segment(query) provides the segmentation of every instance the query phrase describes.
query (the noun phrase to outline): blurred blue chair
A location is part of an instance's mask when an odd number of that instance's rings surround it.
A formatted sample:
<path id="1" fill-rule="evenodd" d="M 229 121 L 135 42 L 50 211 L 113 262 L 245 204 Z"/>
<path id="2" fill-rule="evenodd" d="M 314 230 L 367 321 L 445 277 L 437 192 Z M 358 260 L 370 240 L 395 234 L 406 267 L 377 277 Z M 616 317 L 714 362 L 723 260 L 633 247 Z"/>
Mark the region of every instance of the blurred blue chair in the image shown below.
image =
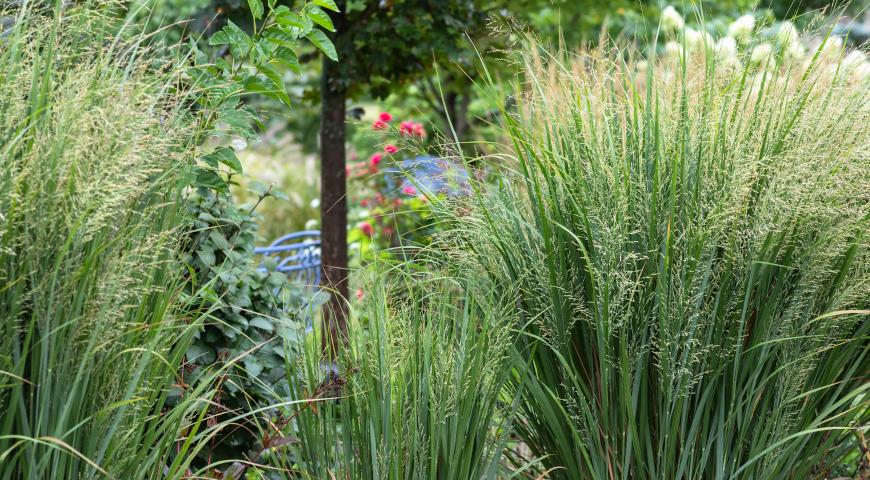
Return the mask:
<path id="1" fill-rule="evenodd" d="M 305 230 L 284 235 L 275 240 L 267 247 L 255 247 L 255 253 L 267 257 L 273 257 L 277 262 L 276 271 L 283 273 L 309 293 L 302 308 L 303 318 L 306 325 L 306 332 L 311 332 L 313 328 L 313 314 L 315 309 L 329 297 L 318 290 L 321 276 L 321 247 L 320 232 L 316 230 Z"/>
<path id="2" fill-rule="evenodd" d="M 386 193 L 394 194 L 403 192 L 406 187 L 412 187 L 421 189 L 428 194 L 443 194 L 449 196 L 457 196 L 466 195 L 471 192 L 470 183 L 470 174 L 464 166 L 456 162 L 441 158 L 429 156 L 419 156 L 414 158 L 402 161 L 398 166 L 384 169 L 387 191 Z"/>
<path id="3" fill-rule="evenodd" d="M 321 247 L 320 232 L 316 230 L 305 230 L 284 235 L 275 240 L 268 246 L 255 248 L 255 253 L 260 255 L 274 257 L 277 261 L 277 271 L 281 272 L 301 285 L 311 288 L 316 288 L 320 285 L 321 271 Z"/>

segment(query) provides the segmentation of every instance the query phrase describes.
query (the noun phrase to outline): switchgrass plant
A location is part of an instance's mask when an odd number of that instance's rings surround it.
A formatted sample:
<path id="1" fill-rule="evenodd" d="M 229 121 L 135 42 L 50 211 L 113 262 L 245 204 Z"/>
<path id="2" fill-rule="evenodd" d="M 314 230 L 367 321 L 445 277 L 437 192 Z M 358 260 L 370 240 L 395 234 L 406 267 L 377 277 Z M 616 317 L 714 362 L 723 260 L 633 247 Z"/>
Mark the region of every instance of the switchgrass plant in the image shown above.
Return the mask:
<path id="1" fill-rule="evenodd" d="M 743 50 L 724 60 L 711 42 L 669 50 L 666 58 L 603 47 L 574 54 L 554 54 L 534 45 L 519 58 L 524 72 L 515 93 L 516 109 L 504 112 L 504 132 L 509 144 L 501 163 L 506 172 L 494 188 L 481 188 L 470 205 L 453 211 L 454 240 L 465 246 L 455 257 L 457 271 L 517 291 L 511 302 L 519 314 L 523 332 L 516 340 L 518 364 L 508 392 L 520 398 L 515 428 L 531 452 L 544 464 L 549 479 L 803 479 L 867 473 L 860 457 L 870 415 L 867 385 L 870 313 L 870 83 L 847 64 L 841 47 L 822 47 L 797 60 L 775 52 L 761 59 Z"/>
<path id="2" fill-rule="evenodd" d="M 274 462 L 293 478 L 442 479 L 468 479 L 495 478 L 503 469 L 502 455 L 510 428 L 512 403 L 503 399 L 502 392 L 510 373 L 511 331 L 515 317 L 511 309 L 499 305 L 500 294 L 482 287 L 444 279 L 410 277 L 392 272 L 392 278 L 382 275 L 368 285 L 363 303 L 349 331 L 350 338 L 335 367 L 323 362 L 317 341 L 313 343 L 302 363 L 290 367 L 297 398 L 311 401 L 286 420 L 285 434 L 294 440 Z"/>
<path id="3" fill-rule="evenodd" d="M 141 39 L 118 27 L 109 5 L 96 9 L 57 2 L 56 8 L 30 10 L 27 3 L 7 13 L 8 29 L 0 39 L 0 269 L 0 478 L 176 478 L 184 475 L 194 440 L 208 434 L 203 421 L 210 383 L 192 387 L 180 406 L 166 410 L 165 401 L 199 320 L 183 318 L 176 307 L 183 267 L 176 256 L 178 227 L 186 222 L 180 208 L 180 176 L 191 162 L 191 123 L 184 114 L 177 66 L 170 61 L 157 70 L 154 57 L 141 47 Z"/>

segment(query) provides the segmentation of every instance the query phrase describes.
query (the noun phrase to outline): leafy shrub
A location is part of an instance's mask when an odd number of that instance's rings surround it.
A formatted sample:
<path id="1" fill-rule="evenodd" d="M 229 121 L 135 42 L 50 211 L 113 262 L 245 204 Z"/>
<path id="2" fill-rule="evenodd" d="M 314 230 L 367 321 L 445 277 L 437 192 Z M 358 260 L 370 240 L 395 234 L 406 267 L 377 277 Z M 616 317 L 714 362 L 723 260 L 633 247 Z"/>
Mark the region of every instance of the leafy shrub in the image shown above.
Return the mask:
<path id="1" fill-rule="evenodd" d="M 198 443 L 206 462 L 202 469 L 215 460 L 239 459 L 254 446 L 258 430 L 258 412 L 267 412 L 267 405 L 282 402 L 288 390 L 283 369 L 285 359 L 291 352 L 300 325 L 294 324 L 295 310 L 303 307 L 301 293 L 292 286 L 284 275 L 274 272 L 274 261 L 261 272 L 254 257 L 254 244 L 257 229 L 252 207 L 246 212 L 236 205 L 229 193 L 232 176 L 242 172 L 242 166 L 231 146 L 220 146 L 201 156 L 188 181 L 197 189 L 188 200 L 195 224 L 183 249 L 190 274 L 186 287 L 189 306 L 207 315 L 209 319 L 188 350 L 183 372 L 195 382 L 203 376 L 218 376 L 215 394 L 210 404 L 208 446 Z M 258 120 L 252 108 L 243 101 L 245 97 L 260 94 L 290 106 L 282 70 L 301 71 L 294 48 L 304 39 L 335 61 L 335 50 L 330 40 L 317 26 L 334 31 L 330 17 L 322 8 L 338 11 L 332 0 L 318 0 L 304 5 L 299 14 L 273 1 L 247 0 L 251 18 L 251 32 L 247 32 L 231 21 L 209 38 L 209 45 L 224 48 L 222 56 L 212 62 L 191 40 L 190 45 L 194 66 L 187 71 L 190 80 L 200 89 L 196 101 L 201 110 L 199 143 L 207 146 L 206 137 L 231 136 L 240 141 L 252 138 Z M 183 380 L 175 391 L 175 397 L 183 399 L 186 385 Z M 275 194 L 263 187 L 257 203 Z"/>
<path id="2" fill-rule="evenodd" d="M 870 129 L 870 90 L 861 52 L 805 45 L 808 55 L 791 57 L 786 50 L 804 37 L 776 36 L 783 44 L 755 56 L 752 48 L 767 41 L 750 33 L 745 44 L 723 60 L 713 39 L 691 40 L 681 31 L 678 55 L 644 59 L 605 47 L 563 60 L 534 48 L 524 56 L 526 88 L 516 93 L 517 111 L 506 113 L 505 134 L 512 146 L 504 180 L 484 193 L 465 216 L 455 215 L 455 240 L 466 245 L 457 268 L 464 275 L 477 271 L 486 281 L 519 289 L 512 303 L 520 313 L 524 332 L 517 340 L 520 375 L 509 390 L 521 397 L 516 431 L 554 478 L 734 479 L 829 478 L 841 462 L 852 457 L 851 472 L 859 469 L 860 440 L 870 418 L 866 380 L 870 307 Z"/>
<path id="3" fill-rule="evenodd" d="M 254 211 L 236 205 L 228 194 L 202 188 L 186 201 L 195 225 L 186 243 L 183 259 L 192 269 L 191 279 L 186 288 L 193 308 L 207 312 L 207 320 L 186 351 L 188 381 L 195 382 L 199 376 L 216 369 L 220 369 L 220 384 L 212 412 L 217 420 L 244 416 L 217 436 L 205 455 L 213 459 L 240 458 L 241 454 L 254 448 L 258 431 L 256 415 L 245 415 L 249 412 L 284 400 L 291 394 L 286 378 L 285 361 L 296 355 L 300 334 L 304 333 L 304 323 L 306 303 L 303 292 L 282 273 L 276 272 L 274 259 L 267 259 L 262 269 L 254 253 L 257 225 Z M 176 396 L 184 395 L 180 389 L 175 389 Z"/>

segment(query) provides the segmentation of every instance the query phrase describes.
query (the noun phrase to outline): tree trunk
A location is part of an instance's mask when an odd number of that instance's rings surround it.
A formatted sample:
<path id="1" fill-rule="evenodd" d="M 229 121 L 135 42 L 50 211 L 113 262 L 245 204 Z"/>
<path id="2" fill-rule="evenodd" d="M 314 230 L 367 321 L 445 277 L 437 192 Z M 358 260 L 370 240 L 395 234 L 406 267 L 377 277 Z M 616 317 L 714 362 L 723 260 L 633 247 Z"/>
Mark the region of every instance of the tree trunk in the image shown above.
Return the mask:
<path id="1" fill-rule="evenodd" d="M 331 296 L 323 311 L 323 325 L 322 348 L 331 355 L 335 355 L 341 342 L 345 341 L 347 336 L 348 262 L 347 239 L 347 215 L 348 211 L 346 193 L 345 149 L 346 130 L 345 117 L 346 90 L 339 76 L 338 64 L 323 56 L 321 99 L 322 106 L 320 134 L 321 160 L 321 239 L 322 285 Z"/>

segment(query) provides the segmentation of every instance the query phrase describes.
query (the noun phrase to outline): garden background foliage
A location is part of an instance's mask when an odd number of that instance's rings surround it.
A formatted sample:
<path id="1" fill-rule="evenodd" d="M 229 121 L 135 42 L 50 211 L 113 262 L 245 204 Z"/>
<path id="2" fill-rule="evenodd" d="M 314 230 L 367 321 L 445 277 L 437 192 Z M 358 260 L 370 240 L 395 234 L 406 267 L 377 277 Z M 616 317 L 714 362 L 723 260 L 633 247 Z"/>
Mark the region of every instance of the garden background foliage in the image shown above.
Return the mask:
<path id="1" fill-rule="evenodd" d="M 508 28 L 512 50 L 498 70 L 481 58 L 476 86 L 488 136 L 472 145 L 381 113 L 374 129 L 399 143 L 353 167 L 361 203 L 376 204 L 349 233 L 362 244 L 357 296 L 350 303 L 349 335 L 332 351 L 321 349 L 322 330 L 307 328 L 318 300 L 274 271 L 274 261 L 255 258 L 257 207 L 264 198 L 282 195 L 253 181 L 253 205 L 238 206 L 227 191 L 244 168 L 235 151 L 263 133 L 254 99 L 292 104 L 287 79 L 304 71 L 296 48 L 306 44 L 329 59 L 353 44 L 332 45 L 328 31 L 354 27 L 333 21 L 374 12 L 388 21 L 397 5 L 419 13 L 420 2 L 348 2 L 348 16 L 336 15 L 332 0 L 311 0 L 295 11 L 275 1 L 246 0 L 246 21 L 227 21 L 208 39 L 159 46 L 124 2 L 36 3 L 5 15 L 0 48 L 0 478 L 419 478 L 794 479 L 868 476 L 870 333 L 870 64 L 863 50 L 824 29 L 804 31 L 760 12 L 729 19 L 682 16 L 677 8 L 664 7 L 647 44 L 602 43 L 579 51 L 558 51 Z M 421 147 L 435 148 L 462 173 L 462 195 L 444 195 L 394 171 Z M 403 208 L 413 208 L 406 229 L 426 232 L 412 249 L 388 228 L 402 225 Z M 413 21 L 405 14 L 392 25 L 364 25 L 373 32 L 413 31 Z M 430 27 L 417 32 L 453 51 L 457 38 L 443 39 Z M 331 119 L 344 126 L 344 95 L 362 92 L 343 84 L 339 113 Z M 383 67 L 357 57 L 344 73 Z M 393 53 L 407 46 L 391 42 L 365 51 Z M 390 83 L 372 78 L 374 93 Z"/>

